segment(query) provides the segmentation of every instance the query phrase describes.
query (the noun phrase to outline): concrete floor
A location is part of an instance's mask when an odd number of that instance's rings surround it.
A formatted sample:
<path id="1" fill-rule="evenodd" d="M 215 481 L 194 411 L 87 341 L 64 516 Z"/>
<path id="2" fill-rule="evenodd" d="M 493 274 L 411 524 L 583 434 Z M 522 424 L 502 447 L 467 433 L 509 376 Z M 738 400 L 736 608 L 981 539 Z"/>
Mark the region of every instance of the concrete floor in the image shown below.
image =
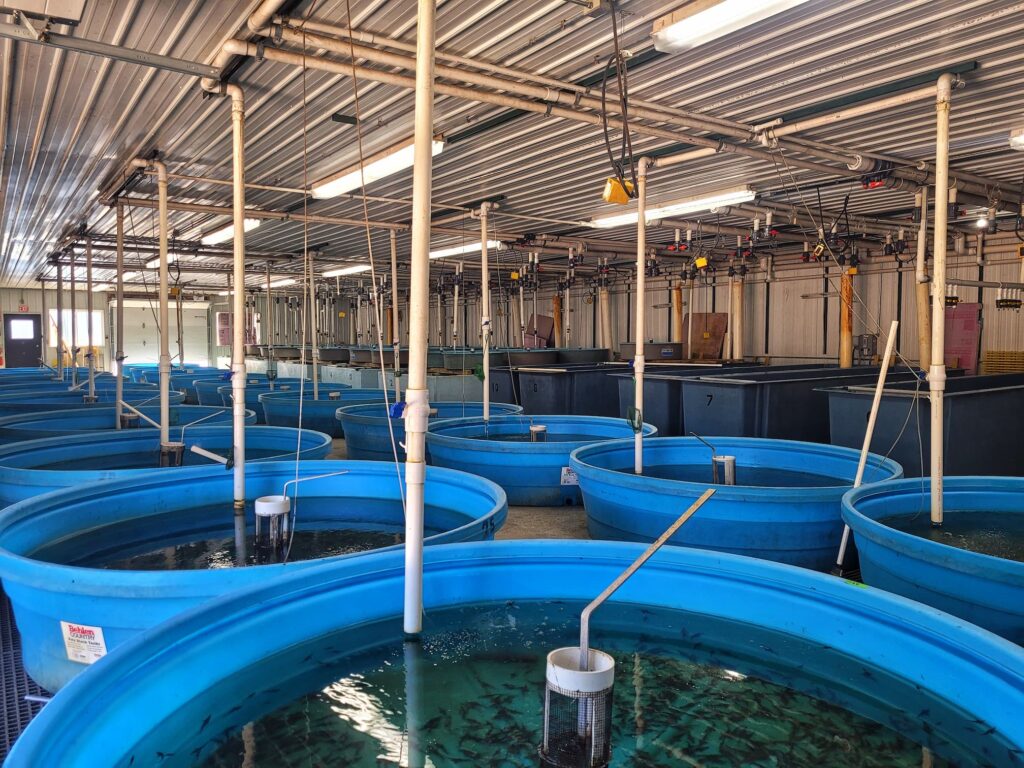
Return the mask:
<path id="1" fill-rule="evenodd" d="M 556 539 L 589 539 L 584 508 L 579 506 L 540 507 L 510 506 L 506 523 L 495 535 L 495 539 L 529 539 L 533 538 Z M 332 452 L 328 455 L 328 459 L 343 459 L 347 457 L 344 438 L 334 439 Z"/>

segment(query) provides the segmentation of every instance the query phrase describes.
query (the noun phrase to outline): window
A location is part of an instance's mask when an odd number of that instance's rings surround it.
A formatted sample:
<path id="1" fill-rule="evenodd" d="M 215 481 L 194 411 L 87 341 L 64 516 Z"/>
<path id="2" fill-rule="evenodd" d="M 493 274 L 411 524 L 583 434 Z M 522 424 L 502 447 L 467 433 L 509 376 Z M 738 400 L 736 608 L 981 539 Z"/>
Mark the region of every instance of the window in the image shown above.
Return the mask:
<path id="1" fill-rule="evenodd" d="M 105 344 L 104 327 L 104 311 L 95 309 L 92 313 L 93 345 L 102 348 Z M 89 315 L 88 310 L 76 310 L 77 332 L 76 340 L 80 349 L 88 345 L 88 324 Z M 58 317 L 56 309 L 49 309 L 49 317 L 48 346 L 55 349 L 57 345 L 57 321 Z M 70 350 L 72 336 L 71 329 L 72 311 L 64 308 L 62 320 L 63 324 L 62 331 L 64 345 Z"/>
<path id="2" fill-rule="evenodd" d="M 35 333 L 35 321 L 28 319 L 10 319 L 9 326 L 8 340 L 30 340 L 34 339 Z"/>

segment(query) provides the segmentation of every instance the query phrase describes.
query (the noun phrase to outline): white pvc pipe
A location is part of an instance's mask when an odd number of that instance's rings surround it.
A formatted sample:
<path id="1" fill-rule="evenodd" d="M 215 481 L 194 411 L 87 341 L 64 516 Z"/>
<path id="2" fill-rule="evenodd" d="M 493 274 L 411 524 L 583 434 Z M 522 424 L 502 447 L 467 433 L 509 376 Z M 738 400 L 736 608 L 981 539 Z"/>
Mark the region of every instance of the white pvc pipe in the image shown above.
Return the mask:
<path id="1" fill-rule="evenodd" d="M 400 399 L 400 378 L 401 374 L 400 353 L 401 343 L 398 277 L 397 256 L 397 234 L 395 230 L 390 230 L 391 281 L 392 337 L 395 399 L 397 403 Z"/>
<path id="2" fill-rule="evenodd" d="M 316 301 L 313 256 L 312 252 L 307 252 L 306 257 L 308 276 L 308 314 L 309 331 L 312 342 L 311 353 L 313 400 L 319 400 L 319 335 L 318 310 Z"/>
<path id="3" fill-rule="evenodd" d="M 883 358 L 881 364 L 868 421 L 853 487 L 857 488 L 861 486 L 875 426 L 889 366 L 894 352 L 899 322 L 894 320 L 891 324 Z M 845 524 L 837 561 L 837 568 L 841 570 L 844 561 L 850 533 L 850 527 Z"/>
<path id="4" fill-rule="evenodd" d="M 738 274 L 734 279 L 731 286 L 732 298 L 732 316 L 734 327 L 732 335 L 733 359 L 741 362 L 744 358 L 743 300 L 744 286 L 744 277 Z"/>
<path id="5" fill-rule="evenodd" d="M 644 343 L 646 287 L 646 193 L 649 158 L 641 157 L 637 165 L 637 242 L 636 265 L 637 294 L 636 300 L 634 374 L 635 378 L 634 406 L 641 423 L 641 429 L 634 434 L 634 470 L 637 475 L 641 475 L 643 471 L 643 431 L 642 427 L 644 400 L 644 372 L 645 366 Z"/>
<path id="6" fill-rule="evenodd" d="M 490 357 L 490 323 L 491 301 L 489 284 L 488 243 L 488 212 L 491 204 L 483 202 L 480 207 L 481 243 L 481 295 L 482 299 L 481 318 L 483 385 L 483 418 L 485 422 L 489 422 L 490 410 L 490 383 L 489 379 Z"/>
<path id="7" fill-rule="evenodd" d="M 925 370 L 931 360 L 931 340 L 929 294 L 929 279 L 926 262 L 928 229 L 928 186 L 922 186 L 917 193 L 916 207 L 921 211 L 916 246 L 915 277 L 916 303 L 918 327 L 918 358 L 920 367 Z"/>
<path id="8" fill-rule="evenodd" d="M 77 389 L 78 385 L 78 370 L 77 359 L 78 355 L 77 340 L 77 301 L 75 252 L 73 247 L 70 252 L 70 274 L 71 320 L 71 375 L 72 389 Z"/>
<path id="9" fill-rule="evenodd" d="M 945 334 L 946 259 L 947 241 L 949 137 L 950 104 L 953 78 L 949 73 L 939 76 L 936 93 L 936 148 L 933 258 L 934 264 L 932 307 L 932 337 L 931 364 L 928 375 L 931 407 L 930 471 L 931 483 L 931 521 L 933 526 L 941 526 L 943 522 L 943 443 L 944 437 L 943 400 L 946 376 L 944 356 Z"/>
<path id="10" fill-rule="evenodd" d="M 694 321 L 693 312 L 694 314 L 694 298 L 695 280 L 691 279 L 689 282 L 687 314 L 687 359 L 694 359 L 692 344 Z"/>
<path id="11" fill-rule="evenodd" d="M 425 437 L 429 416 L 429 397 L 427 385 L 428 327 L 429 319 L 430 235 L 434 88 L 435 0 L 418 0 L 416 69 L 414 154 L 410 299 L 409 376 L 405 408 L 406 452 L 405 476 L 407 492 L 407 504 L 405 520 L 405 550 L 404 629 L 407 634 L 418 635 L 422 629 L 425 454 Z"/>
<path id="12" fill-rule="evenodd" d="M 245 486 L 245 395 L 246 373 L 244 352 L 245 330 L 243 321 L 245 309 L 245 247 L 244 234 L 245 212 L 244 159 L 245 107 L 243 90 L 236 85 L 227 85 L 226 90 L 231 99 L 232 135 L 233 225 L 233 282 L 234 292 L 232 298 L 232 382 L 233 464 L 233 496 L 236 515 L 244 510 L 246 497 Z"/>
<path id="13" fill-rule="evenodd" d="M 115 218 L 116 230 L 116 303 L 116 344 L 115 361 L 116 365 L 115 400 L 115 429 L 121 429 L 123 392 L 124 334 L 124 284 L 123 280 L 124 268 L 124 205 L 119 201 L 116 206 Z"/>

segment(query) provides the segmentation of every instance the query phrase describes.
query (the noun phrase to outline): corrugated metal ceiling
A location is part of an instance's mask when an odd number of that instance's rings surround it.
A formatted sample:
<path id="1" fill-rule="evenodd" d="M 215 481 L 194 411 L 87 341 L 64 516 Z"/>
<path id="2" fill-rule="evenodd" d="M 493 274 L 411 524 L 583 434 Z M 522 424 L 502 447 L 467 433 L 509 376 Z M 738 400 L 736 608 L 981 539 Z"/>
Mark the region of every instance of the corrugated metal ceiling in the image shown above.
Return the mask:
<path id="1" fill-rule="evenodd" d="M 773 19 L 685 54 L 657 57 L 631 70 L 630 83 L 634 97 L 754 123 L 964 62 L 979 64 L 953 99 L 952 150 L 956 165 L 1018 187 L 1024 156 L 1009 151 L 1006 134 L 1024 113 L 1022 38 L 1024 3 L 951 0 L 812 0 Z M 196 79 L 5 39 L 1 45 L 8 102 L 0 186 L 0 284 L 26 285 L 36 278 L 62 233 L 82 220 L 95 233 L 113 233 L 113 212 L 96 204 L 98 186 L 132 157 L 159 149 L 173 172 L 229 178 L 230 124 L 226 99 L 204 98 Z M 457 205 L 502 194 L 502 210 L 569 220 L 585 219 L 604 209 L 599 194 L 609 168 L 599 128 L 553 117 L 521 115 L 472 135 L 472 129 L 509 111 L 440 95 L 437 100 L 435 130 L 468 138 L 451 143 L 435 161 L 435 200 Z M 235 74 L 247 93 L 246 174 L 250 182 L 299 188 L 353 164 L 358 158 L 355 128 L 330 121 L 333 112 L 355 113 L 350 77 L 249 60 Z M 438 46 L 571 81 L 599 72 L 611 51 L 609 19 L 579 17 L 579 6 L 562 1 L 450 0 L 438 4 Z M 242 31 L 253 2 L 185 0 L 89 0 L 77 36 L 205 62 L 212 60 L 222 41 Z M 707 189 L 745 183 L 774 191 L 778 200 L 801 200 L 785 187 L 820 180 L 814 173 L 734 156 L 702 159 L 652 173 L 651 198 L 664 201 Z M 857 149 L 926 160 L 934 154 L 933 108 L 925 101 L 810 132 L 809 137 Z M 359 227 L 268 221 L 246 238 L 253 252 L 296 253 L 309 244 L 323 244 L 324 259 L 339 261 L 366 257 L 365 233 Z M 412 134 L 412 93 L 389 85 L 358 81 L 365 152 L 372 153 Z M 350 0 L 355 27 L 414 41 L 415 0 Z M 911 207 L 909 191 L 863 190 L 853 181 L 821 188 L 824 208 L 839 209 L 848 193 L 852 212 L 878 215 Z M 620 0 L 623 45 L 637 55 L 650 48 L 650 22 L 679 5 L 678 0 Z M 504 231 L 569 232 L 628 242 L 630 231 L 585 232 L 563 225 L 502 218 L 496 224 Z M 174 199 L 230 205 L 230 187 L 173 181 Z M 171 221 L 180 238 L 192 238 L 224 217 L 174 212 Z M 302 204 L 301 194 L 249 190 L 249 205 L 278 210 Z M 354 198 L 308 202 L 309 212 L 360 218 L 363 204 Z M 371 185 L 369 194 L 399 198 L 411 196 L 411 171 Z M 370 219 L 405 222 L 410 209 L 400 203 L 369 202 Z M 346 0 L 314 3 L 312 17 L 343 25 L 347 20 Z M 153 211 L 132 209 L 128 234 L 155 235 Z M 665 147 L 667 140 L 636 137 L 636 153 Z M 387 254 L 387 232 L 374 230 L 374 255 Z M 221 285 L 224 275 L 189 275 L 200 285 Z M 132 194 L 152 196 L 155 186 L 147 179 Z M 478 239 L 477 223 L 466 217 L 467 240 Z M 666 243 L 672 232 L 660 229 L 651 240 Z M 293 13 L 308 14 L 313 4 L 305 1 Z M 399 235 L 400 253 L 408 251 L 408 237 Z M 814 205 L 818 195 L 809 189 L 803 196 Z"/>

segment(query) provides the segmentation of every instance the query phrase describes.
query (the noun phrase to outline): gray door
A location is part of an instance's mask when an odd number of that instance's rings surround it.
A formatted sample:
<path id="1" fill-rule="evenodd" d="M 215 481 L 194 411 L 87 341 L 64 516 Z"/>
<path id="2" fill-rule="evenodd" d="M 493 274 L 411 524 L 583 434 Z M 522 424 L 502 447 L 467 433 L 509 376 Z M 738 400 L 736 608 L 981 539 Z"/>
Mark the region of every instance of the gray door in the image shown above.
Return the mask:
<path id="1" fill-rule="evenodd" d="M 39 314 L 4 314 L 4 340 L 5 364 L 6 368 L 29 367 L 38 367 L 42 358 L 42 346 L 41 323 Z"/>

